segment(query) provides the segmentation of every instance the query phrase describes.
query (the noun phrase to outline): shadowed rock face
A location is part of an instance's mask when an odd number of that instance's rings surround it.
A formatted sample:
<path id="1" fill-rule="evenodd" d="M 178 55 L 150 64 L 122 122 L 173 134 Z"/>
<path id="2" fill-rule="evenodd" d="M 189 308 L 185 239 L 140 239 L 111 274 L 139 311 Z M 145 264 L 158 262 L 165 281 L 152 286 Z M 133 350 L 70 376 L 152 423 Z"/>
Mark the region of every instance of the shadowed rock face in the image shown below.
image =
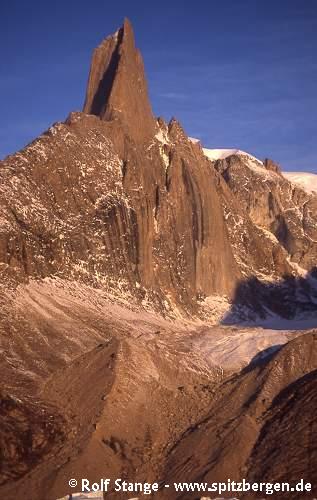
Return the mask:
<path id="1" fill-rule="evenodd" d="M 86 94 L 86 98 L 83 110 L 85 113 L 94 114 L 105 120 L 119 120 L 129 136 L 139 142 L 154 136 L 155 123 L 148 97 L 142 57 L 139 51 L 135 46 L 133 30 L 129 20 L 125 19 L 123 26 L 113 35 L 105 39 L 99 47 L 95 49 L 92 59 Z"/>

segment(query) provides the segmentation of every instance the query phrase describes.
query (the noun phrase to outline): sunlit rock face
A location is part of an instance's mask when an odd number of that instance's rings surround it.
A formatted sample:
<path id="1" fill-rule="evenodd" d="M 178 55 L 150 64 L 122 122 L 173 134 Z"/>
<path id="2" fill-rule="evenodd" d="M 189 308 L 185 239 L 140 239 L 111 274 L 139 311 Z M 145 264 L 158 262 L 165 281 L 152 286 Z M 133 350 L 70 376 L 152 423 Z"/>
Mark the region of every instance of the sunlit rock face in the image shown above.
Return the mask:
<path id="1" fill-rule="evenodd" d="M 142 57 L 139 51 L 135 46 L 134 35 L 130 22 L 126 19 L 122 27 L 113 35 L 105 39 L 93 53 L 89 77 L 86 93 L 86 98 L 83 111 L 89 114 L 94 114 L 105 120 L 119 120 L 122 127 L 124 127 L 128 135 L 138 141 L 144 140 L 153 137 L 155 128 L 155 122 L 148 97 L 147 85 L 145 77 Z"/>
<path id="2" fill-rule="evenodd" d="M 55 275 L 93 280 L 98 279 L 123 281 L 125 287 L 136 293 L 151 294 L 154 301 L 162 303 L 168 295 L 170 301 L 194 313 L 197 296 L 215 293 L 232 294 L 240 273 L 231 248 L 221 204 L 216 188 L 216 173 L 199 148 L 191 143 L 176 120 L 166 124 L 161 120 L 154 119 L 149 102 L 141 55 L 135 47 L 132 27 L 126 20 L 123 27 L 114 35 L 105 40 L 93 55 L 84 108 L 84 113 L 72 113 L 65 122 L 56 124 L 25 149 L 2 162 L 3 217 L 0 257 L 7 272 L 13 271 L 21 277 Z"/>
<path id="3" fill-rule="evenodd" d="M 315 266 L 317 259 L 317 195 L 308 192 L 282 175 L 277 165 L 269 159 L 262 162 L 248 154 L 238 152 L 215 162 L 215 167 L 222 175 L 230 189 L 249 216 L 254 224 L 270 233 L 288 253 L 288 260 L 309 271 Z"/>
<path id="4" fill-rule="evenodd" d="M 23 281 L 33 277 L 59 276 L 125 290 L 138 298 L 165 310 L 175 307 L 186 313 L 199 315 L 201 299 L 216 294 L 234 298 L 241 282 L 256 277 L 261 280 L 275 280 L 287 274 L 298 274 L 299 267 L 309 270 L 316 261 L 316 196 L 310 195 L 286 180 L 271 159 L 263 162 L 239 150 L 203 150 L 200 143 L 189 138 L 175 118 L 168 123 L 154 117 L 149 100 L 142 58 L 135 44 L 133 30 L 129 21 L 125 20 L 123 26 L 113 35 L 105 39 L 93 53 L 83 112 L 71 113 L 65 122 L 55 124 L 41 136 L 21 151 L 1 162 L 1 181 L 0 260 L 4 281 Z"/>
<path id="5" fill-rule="evenodd" d="M 203 149 L 199 141 L 189 139 L 179 122 L 154 118 L 148 98 L 142 59 L 135 46 L 132 27 L 126 19 L 122 28 L 103 42 L 93 55 L 83 112 L 72 112 L 64 122 L 55 124 L 24 149 L 0 163 L 0 379 L 4 388 L 0 391 L 0 499 L 53 500 L 70 493 L 69 478 L 89 478 L 90 483 L 105 477 L 164 483 L 178 481 L 254 480 L 263 481 L 263 462 L 268 481 L 302 479 L 314 481 L 311 471 L 316 471 L 316 429 L 312 425 L 316 411 L 316 332 L 298 336 L 301 329 L 316 327 L 316 271 L 309 273 L 316 261 L 316 197 L 286 180 L 272 160 L 261 161 L 240 150 Z M 162 498 L 171 499 L 171 491 L 162 487 Z M 282 443 L 285 453 L 276 453 L 276 442 Z M 257 319 L 268 329 L 257 328 Z"/>

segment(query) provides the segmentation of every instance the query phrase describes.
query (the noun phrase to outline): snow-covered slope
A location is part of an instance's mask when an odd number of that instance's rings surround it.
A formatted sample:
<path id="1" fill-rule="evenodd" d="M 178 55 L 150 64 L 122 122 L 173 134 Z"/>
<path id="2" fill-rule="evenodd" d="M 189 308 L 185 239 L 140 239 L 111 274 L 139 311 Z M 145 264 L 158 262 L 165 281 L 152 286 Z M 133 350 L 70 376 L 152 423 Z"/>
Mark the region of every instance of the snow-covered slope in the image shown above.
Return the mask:
<path id="1" fill-rule="evenodd" d="M 216 149 L 204 148 L 200 145 L 205 156 L 213 165 L 216 171 L 222 176 L 241 208 L 239 226 L 237 222 L 238 209 L 225 205 L 226 217 L 226 222 L 237 262 L 242 262 L 248 274 L 251 266 L 254 277 L 265 261 L 275 263 L 267 275 L 276 273 L 276 265 L 281 276 L 294 271 L 297 275 L 299 267 L 307 271 L 316 266 L 317 256 L 317 226 L 316 215 L 317 175 L 306 173 L 288 173 L 284 176 L 278 164 L 268 158 L 262 161 L 251 154 L 239 149 Z M 260 241 L 249 243 L 255 238 L 259 230 L 268 242 L 275 247 L 274 253 L 278 247 L 281 256 L 281 260 L 271 257 L 267 260 L 260 254 L 263 247 Z M 249 258 L 245 260 L 245 244 L 249 245 Z M 250 217 L 253 225 L 247 227 L 245 214 Z M 289 253 L 286 268 L 283 255 L 285 250 Z M 251 259 L 256 257 L 256 261 L 251 264 Z M 300 266 L 294 270 L 294 265 Z"/>
<path id="2" fill-rule="evenodd" d="M 243 153 L 243 152 L 237 149 L 213 149 L 203 148 L 204 154 L 212 161 L 214 161 L 220 159 L 224 159 L 228 157 L 229 156 L 236 154 Z"/>
<path id="3" fill-rule="evenodd" d="M 202 148 L 205 155 L 212 161 L 221 160 L 219 159 L 224 159 L 232 155 L 238 155 L 245 156 L 249 158 L 257 161 L 261 163 L 257 158 L 250 154 L 244 151 L 237 149 L 232 148 L 228 149 L 222 149 L 224 148 L 216 149 Z M 200 142 L 199 140 L 191 137 L 189 137 L 190 141 L 194 143 L 196 143 Z"/>
<path id="4" fill-rule="evenodd" d="M 256 168 L 259 173 L 263 173 L 266 171 L 258 168 L 263 166 L 263 162 L 257 158 L 250 154 L 244 151 L 237 149 L 215 149 L 203 148 L 204 153 L 211 161 L 222 160 L 232 155 L 238 155 L 244 157 L 248 160 L 247 165 L 252 168 Z M 310 173 L 306 172 L 289 172 L 285 171 L 287 172 L 282 172 L 283 176 L 287 178 L 291 182 L 296 184 L 306 191 L 310 193 L 317 193 L 317 174 Z M 192 138 L 189 139 L 194 143 L 199 142 L 199 140 Z"/>
<path id="5" fill-rule="evenodd" d="M 273 177 L 276 175 L 275 173 L 266 169 L 262 161 L 250 154 L 244 151 L 237 149 L 213 149 L 203 148 L 203 152 L 208 159 L 212 161 L 220 160 L 224 160 L 230 156 L 234 155 L 238 156 L 242 158 L 246 166 L 252 170 L 259 175 L 264 176 L 268 178 Z"/>
<path id="6" fill-rule="evenodd" d="M 310 193 L 314 192 L 317 193 L 317 174 L 302 172 L 283 172 L 283 174 L 289 181 L 298 185 Z"/>

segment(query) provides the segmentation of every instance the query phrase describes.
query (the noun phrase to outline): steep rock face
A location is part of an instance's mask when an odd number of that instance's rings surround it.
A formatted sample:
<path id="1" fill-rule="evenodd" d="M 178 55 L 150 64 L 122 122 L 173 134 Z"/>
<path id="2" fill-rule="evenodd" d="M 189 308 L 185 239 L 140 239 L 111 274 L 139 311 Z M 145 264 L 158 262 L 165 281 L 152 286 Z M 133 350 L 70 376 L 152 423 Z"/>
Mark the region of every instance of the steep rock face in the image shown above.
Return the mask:
<path id="1" fill-rule="evenodd" d="M 1 162 L 0 207 L 0 260 L 3 283 L 53 276 L 87 281 L 113 291 L 128 291 L 145 304 L 150 302 L 161 309 L 170 310 L 175 306 L 191 314 L 199 313 L 201 299 L 214 294 L 234 297 L 241 280 L 252 278 L 275 280 L 283 275 L 298 272 L 289 262 L 290 258 L 307 267 L 314 261 L 316 230 L 313 216 L 316 200 L 290 184 L 268 166 L 251 165 L 237 154 L 217 163 L 209 162 L 199 144 L 189 140 L 179 123 L 173 118 L 168 125 L 162 119 L 154 120 L 149 102 L 141 55 L 135 47 L 132 28 L 127 19 L 122 28 L 103 42 L 93 55 L 84 108 L 84 113 L 71 113 L 65 123 L 57 123 L 25 149 Z"/>
<path id="2" fill-rule="evenodd" d="M 115 153 L 111 142 L 106 136 L 102 122 L 95 117 L 89 117 L 79 128 L 74 117 L 74 122 L 55 125 L 20 153 L 6 159 L 1 165 L 1 254 L 2 270 L 11 269 L 18 277 L 36 276 L 42 277 L 52 274 L 71 275 L 82 267 L 84 271 L 98 272 L 97 259 L 111 243 L 99 235 L 103 222 L 98 216 L 102 204 L 117 197 L 123 202 L 124 197 L 121 184 L 121 161 Z M 100 267 L 107 266 L 107 254 Z"/>
<path id="3" fill-rule="evenodd" d="M 169 295 L 172 303 L 191 309 L 199 294 L 223 293 L 231 294 L 240 274 L 229 243 L 227 230 L 214 182 L 215 172 L 203 155 L 188 140 L 178 124 L 174 121 L 166 128 L 164 140 L 162 129 L 145 145 L 132 146 L 131 138 L 123 133 L 120 124 L 101 120 L 97 117 L 74 112 L 64 124 L 56 124 L 42 136 L 18 154 L 7 158 L 1 165 L 1 239 L 0 256 L 3 274 L 25 279 L 29 276 L 43 277 L 53 275 L 98 282 L 115 287 L 119 284 L 144 298 L 149 294 L 161 303 Z"/>
<path id="4" fill-rule="evenodd" d="M 270 232 L 284 248 L 289 255 L 289 259 L 309 271 L 315 265 L 317 257 L 317 196 L 308 193 L 284 178 L 272 163 L 267 160 L 264 164 L 250 155 L 244 154 L 236 154 L 215 162 L 215 167 L 221 174 L 240 205 L 258 227 Z"/>
<path id="5" fill-rule="evenodd" d="M 248 212 L 235 196 L 232 196 L 232 192 L 221 176 L 218 177 L 216 186 L 220 197 L 228 231 L 231 246 L 237 263 L 244 279 L 248 279 L 254 277 L 272 279 L 276 279 L 281 276 L 292 272 L 292 269 L 287 259 L 288 255 L 286 251 L 280 244 L 278 240 L 268 231 L 264 230 L 253 222 Z"/>
<path id="6" fill-rule="evenodd" d="M 129 22 L 125 21 L 124 26 L 97 49 L 93 57 L 84 109 L 86 114 L 72 113 L 65 123 L 56 124 L 21 152 L 6 159 L 1 165 L 1 207 L 2 211 L 0 257 L 5 275 L 25 279 L 31 276 L 43 277 L 51 275 L 102 282 L 106 286 L 116 287 L 118 283 L 145 301 L 150 299 L 157 303 L 176 304 L 185 310 L 196 311 L 196 298 L 214 293 L 231 295 L 240 277 L 240 271 L 232 251 L 219 197 L 215 185 L 216 173 L 199 148 L 192 144 L 175 119 L 168 125 L 161 120 L 154 120 L 148 99 L 141 57 L 134 45 L 133 31 Z"/>
<path id="7" fill-rule="evenodd" d="M 148 97 L 142 57 L 139 51 L 135 46 L 133 30 L 129 20 L 125 19 L 123 26 L 113 35 L 104 40 L 100 46 L 93 53 L 83 113 L 94 114 L 105 120 L 111 120 L 118 119 L 128 135 L 138 141 L 154 136 L 155 123 Z"/>

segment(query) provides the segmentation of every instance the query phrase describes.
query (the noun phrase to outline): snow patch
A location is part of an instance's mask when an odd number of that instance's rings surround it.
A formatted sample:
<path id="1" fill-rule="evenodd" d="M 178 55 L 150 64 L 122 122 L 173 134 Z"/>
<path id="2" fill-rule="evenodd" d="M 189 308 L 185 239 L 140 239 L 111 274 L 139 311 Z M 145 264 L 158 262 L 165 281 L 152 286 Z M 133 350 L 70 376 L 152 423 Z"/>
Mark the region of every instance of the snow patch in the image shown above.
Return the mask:
<path id="1" fill-rule="evenodd" d="M 169 138 L 168 137 L 168 133 L 167 129 L 164 129 L 160 127 L 155 137 L 158 141 L 159 142 L 159 146 L 160 154 L 166 168 L 167 169 L 169 165 L 169 157 L 167 153 L 166 154 L 165 146 L 170 144 Z"/>
<path id="2" fill-rule="evenodd" d="M 282 172 L 283 176 L 288 180 L 293 183 L 299 186 L 310 194 L 317 194 L 317 174 L 304 172 Z"/>
<path id="3" fill-rule="evenodd" d="M 188 137 L 189 141 L 195 144 L 198 143 L 202 142 L 199 140 L 199 139 L 191 137 Z"/>
<path id="4" fill-rule="evenodd" d="M 247 167 L 254 172 L 259 175 L 266 178 L 271 178 L 277 175 L 275 172 L 269 171 L 265 168 L 263 162 L 257 158 L 250 154 L 244 151 L 237 149 L 213 149 L 203 148 L 203 151 L 206 157 L 211 161 L 222 160 L 234 155 L 241 157 Z"/>
<path id="5" fill-rule="evenodd" d="M 203 148 L 203 151 L 206 157 L 212 161 L 215 161 L 220 159 L 224 159 L 232 155 L 240 153 L 244 153 L 243 152 L 237 149 L 213 149 Z"/>
<path id="6" fill-rule="evenodd" d="M 161 127 L 157 133 L 156 133 L 155 137 L 158 141 L 164 145 L 170 143 L 168 136 L 167 130 L 163 130 Z"/>

